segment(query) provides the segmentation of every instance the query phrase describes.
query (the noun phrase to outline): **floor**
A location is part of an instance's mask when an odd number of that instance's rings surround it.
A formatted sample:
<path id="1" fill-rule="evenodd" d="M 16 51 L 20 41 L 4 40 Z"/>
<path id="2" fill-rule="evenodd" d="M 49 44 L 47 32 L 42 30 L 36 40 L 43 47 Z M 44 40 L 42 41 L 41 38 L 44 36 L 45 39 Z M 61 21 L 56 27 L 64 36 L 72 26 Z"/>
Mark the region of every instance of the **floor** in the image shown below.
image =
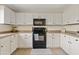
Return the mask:
<path id="1" fill-rule="evenodd" d="M 36 55 L 34 54 L 31 53 L 36 50 L 32 49 L 27 48 L 29 49 L 24 48 L 21 48 L 17 49 L 14 53 L 13 51 L 12 55 Z M 39 54 L 40 55 L 67 55 L 67 53 L 63 52 L 65 51 L 60 48 L 53 48 L 48 50 L 49 51 L 50 50 L 52 54 L 47 53 L 49 54 Z M 45 51 L 47 49 L 42 49 Z M 37 53 L 36 56 L 37 55 L 38 55 Z M 41 50 L 41 49 L 40 48 L 40 50 Z M 38 51 L 39 51 L 39 50 L 38 49 Z"/>
<path id="2" fill-rule="evenodd" d="M 31 50 L 33 49 L 26 48 L 28 49 L 24 48 L 18 48 L 14 53 L 13 51 L 12 55 L 30 55 L 31 54 Z"/>
<path id="3" fill-rule="evenodd" d="M 52 49 L 32 49 L 31 54 L 32 55 L 53 55 L 52 51 L 50 50 Z"/>
<path id="4" fill-rule="evenodd" d="M 51 52 L 55 54 L 53 55 L 69 55 L 61 48 L 55 48 L 51 49 L 53 51 Z"/>

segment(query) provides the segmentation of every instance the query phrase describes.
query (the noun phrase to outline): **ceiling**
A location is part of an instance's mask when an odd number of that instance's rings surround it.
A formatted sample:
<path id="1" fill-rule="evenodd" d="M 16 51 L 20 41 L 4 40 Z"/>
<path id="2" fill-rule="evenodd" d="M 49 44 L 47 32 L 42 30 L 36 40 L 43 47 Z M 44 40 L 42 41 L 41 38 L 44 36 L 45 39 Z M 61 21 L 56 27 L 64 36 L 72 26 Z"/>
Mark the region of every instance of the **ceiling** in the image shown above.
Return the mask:
<path id="1" fill-rule="evenodd" d="M 68 5 L 62 4 L 6 4 L 6 6 L 12 9 L 17 12 L 22 12 L 35 13 L 48 13 L 59 12 L 63 12 L 64 8 Z"/>

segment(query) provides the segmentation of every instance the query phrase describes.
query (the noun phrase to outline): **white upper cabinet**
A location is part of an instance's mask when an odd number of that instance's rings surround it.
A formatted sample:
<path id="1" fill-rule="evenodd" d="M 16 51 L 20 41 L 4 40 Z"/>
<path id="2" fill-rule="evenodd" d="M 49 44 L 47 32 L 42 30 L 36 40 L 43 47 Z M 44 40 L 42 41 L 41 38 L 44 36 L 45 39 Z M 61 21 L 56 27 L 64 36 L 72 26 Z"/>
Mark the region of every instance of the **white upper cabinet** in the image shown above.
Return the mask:
<path id="1" fill-rule="evenodd" d="M 19 25 L 25 25 L 25 14 L 23 13 L 16 13 L 16 24 Z"/>
<path id="2" fill-rule="evenodd" d="M 79 23 L 79 5 L 72 5 L 68 6 L 64 11 L 63 16 L 63 23 L 66 24 L 72 24 Z"/>
<path id="3" fill-rule="evenodd" d="M 15 12 L 10 9 L 9 8 L 4 6 L 0 6 L 0 23 L 3 24 L 15 24 Z"/>
<path id="4" fill-rule="evenodd" d="M 4 9 L 4 23 L 6 24 L 10 24 L 10 9 L 6 7 Z"/>
<path id="5" fill-rule="evenodd" d="M 46 25 L 61 25 L 62 23 L 63 18 L 62 20 L 62 14 L 60 13 L 49 13 L 51 14 L 46 14 L 42 15 L 44 16 L 45 19 L 46 17 Z"/>
<path id="6" fill-rule="evenodd" d="M 24 13 L 16 13 L 16 24 L 19 25 L 33 25 L 33 19 L 32 14 Z"/>
<path id="7" fill-rule="evenodd" d="M 53 25 L 53 20 L 51 18 L 52 15 L 51 14 L 47 14 L 45 18 L 46 18 L 46 25 Z"/>
<path id="8" fill-rule="evenodd" d="M 62 14 L 60 13 L 56 13 L 55 15 L 54 13 L 52 20 L 53 20 L 53 24 L 56 25 L 62 25 L 63 23 Z"/>
<path id="9" fill-rule="evenodd" d="M 10 24 L 16 24 L 15 13 L 15 12 L 11 10 L 10 13 Z"/>
<path id="10" fill-rule="evenodd" d="M 4 7 L 2 6 L 0 6 L 0 23 L 4 23 Z"/>
<path id="11" fill-rule="evenodd" d="M 33 25 L 33 18 L 32 14 L 30 14 L 26 13 L 25 16 L 25 22 L 24 20 L 25 24 L 26 25 Z"/>
<path id="12" fill-rule="evenodd" d="M 33 19 L 36 18 L 46 19 L 46 25 L 61 25 L 62 23 L 62 17 L 61 13 L 58 13 L 54 14 L 56 13 L 52 14 L 42 13 L 37 14 L 39 13 L 16 13 L 16 24 L 23 25 L 33 25 Z"/>

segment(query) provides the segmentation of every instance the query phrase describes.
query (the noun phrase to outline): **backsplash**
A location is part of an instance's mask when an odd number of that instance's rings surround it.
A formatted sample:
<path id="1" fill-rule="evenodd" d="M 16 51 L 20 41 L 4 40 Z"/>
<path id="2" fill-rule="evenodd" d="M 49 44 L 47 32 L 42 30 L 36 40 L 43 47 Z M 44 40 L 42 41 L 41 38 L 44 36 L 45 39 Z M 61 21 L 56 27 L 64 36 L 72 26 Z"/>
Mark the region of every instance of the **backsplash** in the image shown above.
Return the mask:
<path id="1" fill-rule="evenodd" d="M 25 30 L 23 31 L 28 30 L 32 30 L 32 26 L 17 26 L 16 30 L 17 29 L 19 31 Z M 61 30 L 62 26 L 46 26 L 47 30 Z"/>
<path id="2" fill-rule="evenodd" d="M 12 29 L 11 25 L 1 25 L 0 23 L 0 32 L 5 32 L 13 30 Z"/>
<path id="3" fill-rule="evenodd" d="M 68 31 L 79 31 L 79 25 L 69 25 L 62 27 L 65 28 L 67 32 Z"/>

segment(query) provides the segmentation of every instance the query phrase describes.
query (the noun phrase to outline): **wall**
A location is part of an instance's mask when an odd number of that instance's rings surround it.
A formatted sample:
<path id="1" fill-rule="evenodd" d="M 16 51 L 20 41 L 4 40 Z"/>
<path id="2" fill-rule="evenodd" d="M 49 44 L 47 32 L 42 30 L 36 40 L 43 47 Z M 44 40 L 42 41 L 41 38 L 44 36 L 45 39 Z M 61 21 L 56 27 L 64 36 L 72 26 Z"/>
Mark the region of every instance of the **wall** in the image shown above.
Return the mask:
<path id="1" fill-rule="evenodd" d="M 78 4 L 72 5 L 74 4 L 70 5 L 69 6 L 65 8 L 63 15 L 63 23 L 66 24 L 70 24 L 79 23 L 79 5 Z M 64 28 L 69 31 L 79 31 L 79 25 L 67 25 L 62 28 Z"/>
<path id="2" fill-rule="evenodd" d="M 62 26 L 47 26 L 47 29 L 50 30 L 61 30 L 62 28 Z"/>
<path id="3" fill-rule="evenodd" d="M 62 27 L 68 31 L 79 31 L 79 25 L 66 25 L 68 26 L 64 26 Z"/>
<path id="4" fill-rule="evenodd" d="M 0 5 L 0 23 L 4 23 L 4 7 Z"/>
<path id="5" fill-rule="evenodd" d="M 22 31 L 23 31 L 30 30 L 28 31 L 32 30 L 32 26 L 17 26 L 17 30 Z M 47 30 L 61 30 L 62 28 L 62 26 L 46 26 Z"/>
<path id="6" fill-rule="evenodd" d="M 11 31 L 12 29 L 11 25 L 1 25 L 0 23 L 0 32 L 2 32 Z"/>
<path id="7" fill-rule="evenodd" d="M 15 26 L 18 28 L 15 28 L 19 31 L 26 31 L 27 30 L 32 31 L 32 26 Z"/>

